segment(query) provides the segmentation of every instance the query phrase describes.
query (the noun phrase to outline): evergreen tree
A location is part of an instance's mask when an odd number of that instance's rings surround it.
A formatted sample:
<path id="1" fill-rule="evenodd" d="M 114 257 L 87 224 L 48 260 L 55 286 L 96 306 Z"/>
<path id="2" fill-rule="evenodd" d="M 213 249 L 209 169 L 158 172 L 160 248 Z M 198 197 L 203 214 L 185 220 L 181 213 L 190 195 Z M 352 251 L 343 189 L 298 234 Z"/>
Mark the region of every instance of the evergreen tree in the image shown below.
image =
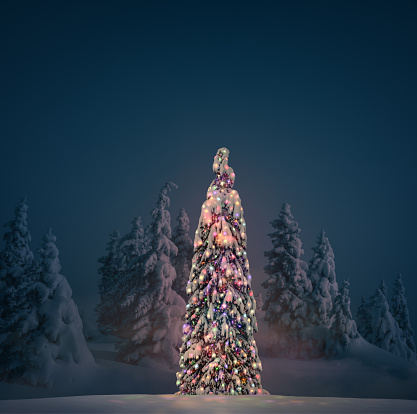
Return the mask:
<path id="1" fill-rule="evenodd" d="M 392 303 L 392 315 L 398 324 L 401 331 L 401 335 L 406 346 L 407 355 L 407 359 L 416 364 L 416 356 L 417 352 L 414 340 L 414 331 L 410 324 L 409 313 L 407 302 L 405 295 L 405 289 L 403 285 L 401 273 L 400 275 L 399 273 L 395 281 L 391 303 Z"/>
<path id="2" fill-rule="evenodd" d="M 72 291 L 65 277 L 59 273 L 61 268 L 58 256 L 59 252 L 55 244 L 56 238 L 50 231 L 43 239 L 39 252 L 40 258 L 36 263 L 33 281 L 25 292 L 26 309 L 25 318 L 21 318 L 19 323 L 14 331 L 10 332 L 1 346 L 2 376 L 4 380 L 48 387 L 52 386 L 54 381 L 57 370 L 61 370 L 68 366 L 81 366 L 92 365 L 94 360 L 86 344 L 82 329 L 82 323 L 77 308 L 72 299 Z"/>
<path id="3" fill-rule="evenodd" d="M 385 350 L 403 358 L 407 358 L 407 353 L 405 347 L 405 345 L 402 340 L 400 328 L 390 312 L 387 300 L 381 288 L 378 288 L 375 293 L 370 299 L 369 311 L 371 316 L 371 320 L 372 332 L 367 339 L 371 343 Z"/>
<path id="4" fill-rule="evenodd" d="M 32 268 L 34 256 L 29 246 L 31 240 L 31 236 L 27 224 L 27 213 L 28 207 L 26 203 L 26 199 L 22 199 L 15 209 L 15 215 L 14 219 L 5 225 L 10 230 L 4 234 L 5 248 L 0 254 L 0 334 L 4 334 L 14 330 L 19 323 L 19 318 L 26 318 L 22 313 L 26 307 L 26 297 L 22 293 L 26 291 L 32 282 L 33 276 Z"/>
<path id="5" fill-rule="evenodd" d="M 202 206 L 201 214 L 194 242 L 194 252 L 190 277 L 187 288 L 189 297 L 183 330 L 183 343 L 181 349 L 180 370 L 177 374 L 177 383 L 180 394 L 266 394 L 261 385 L 260 374 L 262 368 L 253 334 L 257 331 L 254 296 L 251 287 L 251 278 L 246 250 L 246 225 L 243 215 L 243 210 L 238 192 L 232 189 L 235 179 L 233 169 L 228 166 L 228 149 L 220 148 L 214 158 L 213 170 L 216 175 L 207 192 L 207 199 Z"/>
<path id="6" fill-rule="evenodd" d="M 177 220 L 178 224 L 173 231 L 172 240 L 178 249 L 178 253 L 176 257 L 173 258 L 173 265 L 176 271 L 176 276 L 172 287 L 186 302 L 188 299 L 186 292 L 186 286 L 189 279 L 193 254 L 193 243 L 189 235 L 190 226 L 189 225 L 189 219 L 184 208 L 182 208 L 179 213 Z"/>
<path id="7" fill-rule="evenodd" d="M 139 262 L 137 272 L 129 272 L 123 282 L 128 290 L 124 301 L 121 306 L 121 310 L 125 316 L 125 327 L 122 338 L 118 345 L 121 360 L 128 363 L 136 364 L 144 357 L 162 358 L 169 364 L 173 365 L 178 357 L 178 349 L 181 342 L 181 320 L 185 307 L 185 302 L 177 293 L 172 290 L 172 283 L 176 276 L 175 271 L 170 262 L 173 255 L 177 255 L 177 248 L 171 240 L 170 215 L 168 211 L 170 200 L 167 194 L 172 188 L 178 188 L 174 183 L 166 183 L 162 188 L 155 208 L 152 212 L 152 221 L 148 232 L 151 242 L 151 248 Z"/>
<path id="8" fill-rule="evenodd" d="M 372 319 L 370 311 L 370 307 L 363 296 L 361 298 L 361 303 L 358 309 L 356 316 L 357 327 L 360 334 L 365 340 L 369 341 L 372 336 Z"/>
<path id="9" fill-rule="evenodd" d="M 119 313 L 117 308 L 115 305 L 115 298 L 114 296 L 117 290 L 117 285 L 119 281 L 120 271 L 120 264 L 121 256 L 119 247 L 120 243 L 120 235 L 118 231 L 114 230 L 110 235 L 110 239 L 107 245 L 107 255 L 98 259 L 98 261 L 101 265 L 98 270 L 98 272 L 101 276 L 99 284 L 100 303 L 96 306 L 95 310 L 98 316 L 98 326 L 100 330 L 108 334 L 112 333 L 114 334 L 117 330 L 117 324 L 119 321 Z"/>
<path id="10" fill-rule="evenodd" d="M 307 264 L 300 259 L 304 252 L 299 237 L 300 230 L 290 211 L 290 205 L 283 203 L 278 219 L 271 222 L 272 227 L 276 230 L 268 236 L 272 239 L 273 249 L 264 253 L 269 263 L 264 269 L 269 278 L 261 284 L 267 291 L 263 309 L 265 310 L 265 320 L 269 323 L 270 335 L 269 351 L 272 356 L 278 356 L 294 358 L 306 357 L 304 340 L 302 332 L 303 328 L 308 325 L 307 316 L 308 311 L 306 298 L 312 291 L 311 281 L 306 277 Z"/>
<path id="11" fill-rule="evenodd" d="M 314 253 L 309 265 L 308 277 L 312 284 L 312 292 L 310 296 L 312 307 L 309 314 L 309 319 L 312 324 L 330 326 L 331 322 L 330 314 L 333 306 L 333 303 L 338 293 L 338 286 L 336 280 L 334 254 L 327 237 L 326 238 L 323 230 L 317 238 L 317 245 L 313 250 Z"/>
<path id="12" fill-rule="evenodd" d="M 350 305 L 349 289 L 348 291 L 349 284 L 348 280 L 345 280 L 341 288 L 334 301 L 330 316 L 333 321 L 328 333 L 326 344 L 326 353 L 328 356 L 333 355 L 337 355 L 348 347 L 351 339 L 358 338 L 359 336 L 355 322 L 352 317 Z"/>

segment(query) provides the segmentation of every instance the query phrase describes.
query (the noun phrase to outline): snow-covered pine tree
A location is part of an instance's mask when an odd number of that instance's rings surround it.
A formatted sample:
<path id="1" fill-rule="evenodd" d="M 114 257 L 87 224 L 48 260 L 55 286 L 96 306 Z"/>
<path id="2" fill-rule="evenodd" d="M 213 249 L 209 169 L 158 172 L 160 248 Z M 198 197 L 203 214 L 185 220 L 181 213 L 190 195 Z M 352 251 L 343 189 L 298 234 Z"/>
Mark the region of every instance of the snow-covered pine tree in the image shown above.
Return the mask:
<path id="1" fill-rule="evenodd" d="M 132 291 L 140 291 L 142 266 L 145 255 L 149 248 L 140 217 L 135 217 L 132 221 L 131 226 L 131 230 L 124 236 L 119 241 L 116 254 L 114 258 L 114 263 L 115 271 L 112 278 L 112 281 L 107 290 L 108 304 L 114 308 L 107 315 L 111 321 L 109 327 L 112 334 L 120 338 L 126 338 L 131 336 L 130 310 L 125 305 L 126 297 L 130 295 Z"/>
<path id="2" fill-rule="evenodd" d="M 381 288 L 377 288 L 376 292 L 370 299 L 369 310 L 371 318 L 372 333 L 366 339 L 373 344 L 385 350 L 403 358 L 407 358 L 407 353 L 402 338 L 400 328 L 390 312 L 387 300 Z"/>
<path id="3" fill-rule="evenodd" d="M 229 151 L 225 148 L 220 148 L 214 158 L 213 170 L 216 175 L 207 192 L 207 199 L 202 206 L 200 218 L 194 241 L 194 253 L 190 278 L 186 291 L 190 296 L 187 306 L 186 319 L 183 329 L 184 333 L 180 356 L 180 370 L 177 375 L 178 394 L 265 394 L 261 384 L 260 374 L 262 367 L 253 335 L 257 330 L 255 311 L 256 306 L 251 285 L 251 278 L 246 250 L 246 225 L 243 215 L 243 210 L 238 192 L 232 189 L 235 179 L 234 171 L 228 164 Z"/>
<path id="4" fill-rule="evenodd" d="M 172 256 L 177 254 L 177 248 L 171 240 L 170 214 L 167 209 L 171 203 L 167 193 L 173 188 L 178 188 L 174 183 L 166 183 L 162 188 L 155 208 L 152 212 L 152 221 L 148 233 L 151 239 L 151 248 L 140 261 L 140 266 L 137 273 L 132 274 L 125 282 L 126 286 L 130 289 L 121 308 L 125 316 L 125 325 L 124 336 L 117 346 L 121 360 L 128 363 L 137 364 L 143 357 L 152 357 L 165 360 L 169 365 L 174 365 L 178 357 L 178 349 L 181 343 L 181 332 L 182 318 L 185 307 L 185 302 L 177 293 L 172 290 L 172 283 L 176 276 L 175 271 L 170 261 Z"/>
<path id="5" fill-rule="evenodd" d="M 29 246 L 31 240 L 31 236 L 27 224 L 27 213 L 28 207 L 24 197 L 15 208 L 15 218 L 4 226 L 9 227 L 9 231 L 4 234 L 5 248 L 0 254 L 0 334 L 5 334 L 16 329 L 16 325 L 21 317 L 26 318 L 20 313 L 26 306 L 26 297 L 22 294 L 32 282 L 33 278 L 32 268 L 34 256 Z"/>
<path id="6" fill-rule="evenodd" d="M 293 220 L 289 204 L 283 203 L 278 219 L 271 222 L 272 227 L 276 230 L 268 236 L 272 239 L 273 249 L 264 253 L 269 263 L 264 269 L 269 278 L 261 284 L 267 290 L 266 298 L 263 308 L 265 312 L 265 320 L 269 322 L 270 334 L 268 350 L 271 356 L 277 356 L 293 358 L 305 358 L 310 356 L 306 353 L 302 329 L 308 325 L 307 317 L 308 309 L 306 298 L 312 291 L 311 281 L 306 277 L 307 264 L 300 259 L 304 252 L 299 237 L 300 230 L 297 222 Z"/>
<path id="7" fill-rule="evenodd" d="M 357 329 L 360 334 L 365 340 L 369 341 L 372 336 L 372 319 L 370 311 L 370 306 L 362 295 L 360 305 L 357 311 L 356 316 Z"/>
<path id="8" fill-rule="evenodd" d="M 336 280 L 334 254 L 328 239 L 325 235 L 323 229 L 317 239 L 317 244 L 313 249 L 313 256 L 309 264 L 309 270 L 307 276 L 312 285 L 312 293 L 307 297 L 308 307 L 308 328 L 303 330 L 303 336 L 305 340 L 304 351 L 308 354 L 310 358 L 323 357 L 325 353 L 327 330 L 331 325 L 332 321 L 330 316 L 334 301 L 338 292 L 338 286 Z"/>
<path id="9" fill-rule="evenodd" d="M 338 286 L 336 280 L 334 253 L 324 231 L 321 232 L 317 239 L 317 245 L 313 249 L 313 256 L 309 265 L 308 277 L 312 285 L 312 291 L 310 296 L 312 303 L 309 315 L 309 319 L 312 324 L 330 326 L 331 324 L 330 313 L 335 299 L 338 293 Z"/>
<path id="10" fill-rule="evenodd" d="M 103 332 L 107 334 L 114 334 L 117 329 L 117 324 L 119 321 L 119 313 L 115 302 L 114 291 L 121 273 L 120 270 L 120 252 L 119 248 L 120 240 L 120 233 L 115 229 L 110 235 L 110 239 L 107 245 L 107 254 L 104 256 L 98 259 L 98 261 L 101 265 L 98 270 L 98 272 L 101 277 L 98 284 L 100 297 L 100 301 L 96 308 L 98 328 Z"/>
<path id="11" fill-rule="evenodd" d="M 407 302 L 405 295 L 405 289 L 402 280 L 402 275 L 399 273 L 394 283 L 393 293 L 391 298 L 392 310 L 392 315 L 397 322 L 401 331 L 401 335 L 406 345 L 407 359 L 412 362 L 416 363 L 417 352 L 414 340 L 414 331 L 410 324 L 409 313 Z"/>
<path id="12" fill-rule="evenodd" d="M 172 260 L 176 273 L 176 277 L 173 283 L 172 289 L 178 293 L 185 301 L 189 301 L 186 292 L 186 286 L 189 279 L 193 254 L 193 243 L 189 235 L 190 226 L 189 225 L 189 219 L 184 208 L 181 208 L 178 216 L 176 219 L 178 224 L 174 229 L 172 236 L 172 240 L 178 249 L 178 254 Z"/>
<path id="13" fill-rule="evenodd" d="M 333 303 L 333 306 L 330 312 L 330 318 L 332 321 L 331 327 L 329 329 L 326 344 L 326 356 L 334 356 L 339 354 L 349 346 L 351 340 L 359 337 L 356 324 L 352 317 L 350 305 L 349 289 L 348 291 L 349 284 L 348 280 L 345 280 Z"/>
<path id="14" fill-rule="evenodd" d="M 26 302 L 30 304 L 30 312 L 25 313 L 26 318 L 21 320 L 15 331 L 10 333 L 2 345 L 2 356 L 6 362 L 6 369 L 4 373 L 4 378 L 9 381 L 48 387 L 53 385 L 56 373 L 68 367 L 82 367 L 83 371 L 88 366 L 94 365 L 94 359 L 86 344 L 82 329 L 82 323 L 76 306 L 72 298 L 72 291 L 65 277 L 59 273 L 61 268 L 58 256 L 59 252 L 55 244 L 56 238 L 51 232 L 44 235 L 39 252 L 40 258 L 36 261 L 35 272 L 36 277 L 26 292 Z"/>

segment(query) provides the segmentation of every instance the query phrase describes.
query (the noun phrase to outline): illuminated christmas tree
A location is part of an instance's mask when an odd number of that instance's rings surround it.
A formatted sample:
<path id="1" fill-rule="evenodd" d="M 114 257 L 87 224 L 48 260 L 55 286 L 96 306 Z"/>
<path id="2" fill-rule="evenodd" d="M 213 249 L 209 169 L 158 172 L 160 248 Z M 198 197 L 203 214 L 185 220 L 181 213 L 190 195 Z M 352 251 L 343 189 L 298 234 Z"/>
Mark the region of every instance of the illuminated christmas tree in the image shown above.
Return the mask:
<path id="1" fill-rule="evenodd" d="M 243 215 L 243 210 L 238 192 L 232 189 L 235 179 L 235 175 L 232 168 L 228 166 L 229 151 L 225 148 L 220 148 L 214 158 L 213 170 L 216 175 L 207 192 L 207 199 L 203 205 L 194 243 L 194 253 L 187 291 L 189 297 L 183 329 L 183 343 L 180 349 L 180 370 L 177 375 L 178 394 L 269 394 L 262 388 L 260 374 L 262 368 L 253 334 L 258 331 L 255 313 L 256 304 L 251 286 L 251 278 L 246 250 L 246 225 Z"/>

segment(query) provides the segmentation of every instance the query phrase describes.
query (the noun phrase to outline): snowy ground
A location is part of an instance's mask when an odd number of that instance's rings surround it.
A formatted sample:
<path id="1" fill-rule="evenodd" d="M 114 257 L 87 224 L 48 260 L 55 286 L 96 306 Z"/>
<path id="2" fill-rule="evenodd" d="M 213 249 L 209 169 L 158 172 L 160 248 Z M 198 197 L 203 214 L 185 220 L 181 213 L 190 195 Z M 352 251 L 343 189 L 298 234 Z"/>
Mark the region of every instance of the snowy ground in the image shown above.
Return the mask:
<path id="1" fill-rule="evenodd" d="M 249 413 L 253 414 L 270 413 L 417 413 L 417 401 L 403 400 L 350 399 L 344 398 L 293 397 L 277 396 L 254 397 L 236 396 L 190 396 L 156 395 L 115 395 L 111 396 L 89 396 L 54 398 L 30 400 L 1 401 L 0 412 L 5 413 L 119 413 L 208 413 L 212 414 L 221 413 Z"/>
<path id="2" fill-rule="evenodd" d="M 114 338 L 103 337 L 88 344 L 97 362 L 96 366 L 81 372 L 68 372 L 57 378 L 55 386 L 50 390 L 14 384 L 0 383 L 0 413 L 28 412 L 137 412 L 160 413 L 193 412 L 206 413 L 246 412 L 257 413 L 270 412 L 319 413 L 375 412 L 382 413 L 417 413 L 417 368 L 411 366 L 404 361 L 360 339 L 353 342 L 349 351 L 341 359 L 327 360 L 295 361 L 263 357 L 264 339 L 258 333 L 255 337 L 258 344 L 263 365 L 262 380 L 263 386 L 273 395 L 265 397 L 223 397 L 217 396 L 179 397 L 172 395 L 177 391 L 175 374 L 176 367 L 171 370 L 153 361 L 145 361 L 141 367 L 116 362 L 116 353 L 114 349 Z M 264 321 L 259 321 L 262 333 L 268 331 L 262 325 Z M 54 398 L 50 397 L 73 397 L 69 398 Z"/>

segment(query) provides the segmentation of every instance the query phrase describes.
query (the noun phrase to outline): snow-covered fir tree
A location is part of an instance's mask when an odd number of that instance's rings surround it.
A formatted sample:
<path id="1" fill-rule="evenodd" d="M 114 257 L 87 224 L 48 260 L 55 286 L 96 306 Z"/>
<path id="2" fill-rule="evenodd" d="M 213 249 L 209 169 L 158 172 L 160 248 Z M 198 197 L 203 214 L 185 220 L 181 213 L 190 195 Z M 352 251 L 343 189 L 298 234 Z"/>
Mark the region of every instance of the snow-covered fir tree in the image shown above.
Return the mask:
<path id="1" fill-rule="evenodd" d="M 5 246 L 3 250 L 0 254 L 0 334 L 5 334 L 15 330 L 20 318 L 25 316 L 21 314 L 27 305 L 25 296 L 23 293 L 28 287 L 33 280 L 32 267 L 34 257 L 29 245 L 31 238 L 27 223 L 27 213 L 28 207 L 24 197 L 15 208 L 15 218 L 4 226 L 10 228 L 4 235 Z"/>
<path id="2" fill-rule="evenodd" d="M 309 315 L 309 319 L 312 324 L 330 326 L 331 322 L 330 313 L 335 299 L 338 293 L 338 286 L 336 280 L 334 254 L 328 239 L 323 230 L 317 238 L 317 244 L 313 249 L 313 256 L 309 265 L 308 277 L 312 285 L 312 291 L 310 296 L 312 304 Z"/>
<path id="3" fill-rule="evenodd" d="M 144 229 L 140 217 L 136 217 L 132 220 L 131 229 L 127 234 L 120 238 L 117 232 L 112 233 L 107 247 L 108 253 L 98 260 L 102 265 L 98 271 L 102 276 L 99 284 L 99 288 L 101 299 L 96 308 L 98 316 L 98 323 L 101 330 L 121 338 L 125 338 L 131 336 L 130 310 L 124 306 L 127 297 L 133 291 L 139 290 L 142 267 L 144 256 L 148 248 Z"/>
<path id="4" fill-rule="evenodd" d="M 356 324 L 352 317 L 350 305 L 349 289 L 348 291 L 349 284 L 348 280 L 345 280 L 333 303 L 333 306 L 330 312 L 330 319 L 333 321 L 329 330 L 326 343 L 326 355 L 331 356 L 337 355 L 344 351 L 349 345 L 351 340 L 359 337 Z"/>
<path id="5" fill-rule="evenodd" d="M 57 372 L 69 367 L 85 368 L 94 365 L 94 359 L 86 344 L 82 329 L 82 323 L 76 306 L 72 298 L 72 291 L 65 277 L 59 273 L 61 268 L 58 256 L 59 252 L 55 244 L 56 239 L 51 231 L 44 236 L 39 252 L 40 257 L 35 266 L 33 281 L 28 289 L 24 292 L 27 304 L 25 318 L 21 318 L 19 323 L 14 331 L 9 333 L 2 345 L 2 378 L 8 381 L 48 387 L 52 386 Z"/>
<path id="6" fill-rule="evenodd" d="M 399 273 L 394 283 L 393 293 L 391 300 L 392 308 L 391 312 L 401 331 L 401 335 L 406 346 L 407 359 L 413 363 L 417 363 L 416 356 L 417 352 L 414 340 L 414 331 L 410 324 L 409 313 L 407 302 L 405 295 L 405 289 L 402 280 L 402 275 Z"/>
<path id="7" fill-rule="evenodd" d="M 110 239 L 107 245 L 107 254 L 97 260 L 101 265 L 98 270 L 98 272 L 101 277 L 98 284 L 100 297 L 100 301 L 95 310 L 97 314 L 97 321 L 99 329 L 103 332 L 108 334 L 117 332 L 117 324 L 119 321 L 119 313 L 115 301 L 115 290 L 116 292 L 120 274 L 120 262 L 121 258 L 119 246 L 120 242 L 120 233 L 115 229 L 110 235 Z"/>
<path id="8" fill-rule="evenodd" d="M 177 254 L 177 248 L 171 239 L 170 215 L 168 209 L 170 200 L 167 194 L 173 188 L 178 188 L 174 183 L 166 183 L 162 188 L 155 208 L 152 212 L 152 221 L 148 232 L 151 242 L 151 248 L 140 260 L 137 272 L 128 273 L 128 277 L 124 279 L 124 284 L 129 290 L 121 307 L 124 317 L 124 325 L 123 336 L 118 345 L 119 354 L 122 361 L 129 363 L 136 364 L 144 357 L 152 357 L 165 360 L 168 364 L 173 365 L 178 359 L 178 349 L 181 343 L 181 332 L 182 318 L 185 308 L 185 301 L 172 288 L 172 283 L 176 276 L 175 270 L 171 264 L 171 257 Z"/>
<path id="9" fill-rule="evenodd" d="M 407 358 L 407 353 L 398 324 L 390 312 L 387 300 L 381 288 L 377 288 L 375 294 L 370 298 L 369 309 L 371 321 L 372 332 L 366 339 L 373 344 L 385 350 L 403 358 Z"/>
<path id="10" fill-rule="evenodd" d="M 186 302 L 188 299 L 186 292 L 186 286 L 189 279 L 193 254 L 193 243 L 189 235 L 190 226 L 189 225 L 189 219 L 184 208 L 181 208 L 178 217 L 176 218 L 178 225 L 173 229 L 172 240 L 178 249 L 178 254 L 172 260 L 176 272 L 176 276 L 172 287 Z"/>
<path id="11" fill-rule="evenodd" d="M 322 230 L 320 234 L 317 238 L 317 244 L 313 249 L 313 256 L 309 264 L 309 270 L 307 276 L 311 283 L 312 287 L 312 291 L 306 299 L 308 303 L 308 324 L 306 329 L 303 329 L 303 336 L 306 342 L 303 346 L 306 357 L 315 358 L 324 356 L 325 352 L 327 331 L 332 324 L 331 313 L 333 307 L 333 303 L 338 293 L 338 285 L 336 281 L 334 254 L 328 239 Z"/>
<path id="12" fill-rule="evenodd" d="M 358 331 L 363 338 L 369 341 L 372 336 L 373 329 L 372 326 L 372 319 L 370 311 L 370 306 L 362 295 L 360 305 L 357 311 L 355 321 L 356 319 L 357 327 Z"/>
<path id="13" fill-rule="evenodd" d="M 235 179 L 234 171 L 228 164 L 229 151 L 225 148 L 220 148 L 214 158 L 213 170 L 216 175 L 207 192 L 207 199 L 202 206 L 200 218 L 194 241 L 194 254 L 192 262 L 192 270 L 186 291 L 190 296 L 187 306 L 186 319 L 183 328 L 184 333 L 180 356 L 180 370 L 177 374 L 178 394 L 263 394 L 268 393 L 262 389 L 260 374 L 262 367 L 253 335 L 257 330 L 255 311 L 256 305 L 251 287 L 251 278 L 246 250 L 246 228 L 241 201 L 238 192 L 232 189 Z"/>
<path id="14" fill-rule="evenodd" d="M 299 236 L 300 230 L 297 222 L 293 220 L 289 204 L 283 203 L 278 219 L 270 222 L 275 231 L 268 236 L 272 239 L 273 249 L 264 253 L 269 263 L 264 269 L 269 278 L 261 284 L 267 291 L 264 305 L 265 319 L 268 323 L 270 330 L 269 352 L 271 356 L 277 356 L 293 358 L 304 358 L 309 357 L 305 350 L 305 345 L 302 331 L 304 327 L 308 326 L 307 316 L 308 312 L 307 297 L 312 292 L 312 285 L 306 275 L 307 265 L 300 259 L 304 252 Z"/>

